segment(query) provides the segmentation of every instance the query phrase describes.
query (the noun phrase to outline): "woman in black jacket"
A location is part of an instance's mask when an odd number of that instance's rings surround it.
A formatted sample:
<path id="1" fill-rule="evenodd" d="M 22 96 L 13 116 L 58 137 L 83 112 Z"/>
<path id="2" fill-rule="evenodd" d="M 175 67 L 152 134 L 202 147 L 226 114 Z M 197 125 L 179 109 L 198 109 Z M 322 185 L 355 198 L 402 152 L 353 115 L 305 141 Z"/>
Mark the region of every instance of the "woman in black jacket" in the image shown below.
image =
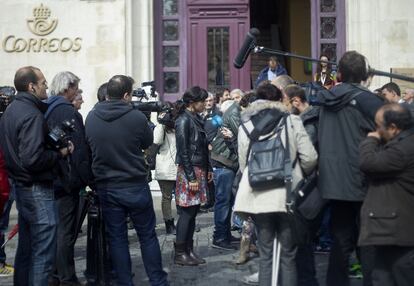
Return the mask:
<path id="1" fill-rule="evenodd" d="M 206 262 L 193 253 L 193 237 L 195 226 L 195 218 L 201 204 L 206 202 L 207 181 L 212 179 L 212 174 L 209 170 L 208 147 L 206 136 L 203 127 L 203 121 L 199 114 L 204 111 L 204 102 L 207 97 L 207 92 L 202 88 L 195 86 L 187 90 L 184 94 L 179 108 L 178 117 L 175 122 L 177 151 L 176 162 L 178 164 L 176 186 L 176 201 L 179 218 L 177 224 L 177 236 L 175 246 L 175 256 L 174 260 L 176 264 L 185 265 L 198 265 Z"/>

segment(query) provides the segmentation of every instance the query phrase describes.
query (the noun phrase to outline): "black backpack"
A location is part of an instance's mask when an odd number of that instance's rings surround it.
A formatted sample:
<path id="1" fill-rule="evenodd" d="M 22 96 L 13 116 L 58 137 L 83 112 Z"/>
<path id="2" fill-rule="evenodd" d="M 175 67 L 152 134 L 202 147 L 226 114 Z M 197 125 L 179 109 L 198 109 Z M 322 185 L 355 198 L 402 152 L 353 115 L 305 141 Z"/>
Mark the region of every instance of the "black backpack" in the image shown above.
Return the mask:
<path id="1" fill-rule="evenodd" d="M 260 133 L 255 136 L 248 132 L 243 123 L 242 126 L 250 140 L 250 143 L 248 151 L 248 177 L 250 185 L 254 190 L 260 191 L 283 187 L 292 180 L 292 166 L 289 151 L 289 145 L 287 125 L 287 114 L 283 114 L 274 131 L 264 138 L 260 138 Z M 284 126 L 285 127 L 286 141 L 287 148 L 284 149 L 281 138 L 281 132 Z"/>

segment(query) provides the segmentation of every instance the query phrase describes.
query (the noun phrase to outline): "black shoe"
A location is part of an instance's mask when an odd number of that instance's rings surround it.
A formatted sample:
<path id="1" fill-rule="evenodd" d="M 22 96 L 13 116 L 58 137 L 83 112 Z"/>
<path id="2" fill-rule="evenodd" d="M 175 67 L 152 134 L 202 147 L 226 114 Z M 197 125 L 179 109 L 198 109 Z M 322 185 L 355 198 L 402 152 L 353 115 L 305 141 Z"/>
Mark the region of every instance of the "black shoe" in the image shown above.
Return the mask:
<path id="1" fill-rule="evenodd" d="M 176 229 L 174 223 L 174 219 L 170 219 L 172 220 L 165 220 L 166 234 L 172 234 L 176 235 Z"/>
<path id="2" fill-rule="evenodd" d="M 191 241 L 187 241 L 187 252 L 189 256 L 199 264 L 205 264 L 206 262 L 205 260 L 200 257 L 194 252 L 193 245 L 194 244 L 193 240 L 189 240 Z"/>
<path id="3" fill-rule="evenodd" d="M 212 246 L 213 248 L 225 250 L 236 250 L 237 248 L 230 243 L 230 242 L 226 240 L 222 240 L 216 241 L 218 240 L 213 239 Z"/>
<path id="4" fill-rule="evenodd" d="M 200 264 L 200 263 L 192 258 L 187 252 L 187 247 L 186 242 L 181 243 L 176 242 L 174 245 L 175 252 L 174 255 L 174 263 L 179 265 L 186 266 L 196 266 Z"/>
<path id="5" fill-rule="evenodd" d="M 240 237 L 236 237 L 232 235 L 229 237 L 229 239 L 230 243 L 235 244 L 240 244 L 241 239 Z"/>

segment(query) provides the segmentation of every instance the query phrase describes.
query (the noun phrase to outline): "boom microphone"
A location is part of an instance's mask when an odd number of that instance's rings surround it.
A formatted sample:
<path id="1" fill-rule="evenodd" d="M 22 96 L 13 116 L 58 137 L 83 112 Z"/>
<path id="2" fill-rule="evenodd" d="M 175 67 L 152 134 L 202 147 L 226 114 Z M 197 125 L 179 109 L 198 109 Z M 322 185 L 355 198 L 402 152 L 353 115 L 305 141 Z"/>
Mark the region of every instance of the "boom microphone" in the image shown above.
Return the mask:
<path id="1" fill-rule="evenodd" d="M 259 36 L 260 32 L 257 28 L 251 28 L 249 32 L 247 34 L 243 44 L 233 62 L 235 68 L 239 69 L 242 68 L 250 53 L 254 48 L 256 44 L 256 37 Z"/>

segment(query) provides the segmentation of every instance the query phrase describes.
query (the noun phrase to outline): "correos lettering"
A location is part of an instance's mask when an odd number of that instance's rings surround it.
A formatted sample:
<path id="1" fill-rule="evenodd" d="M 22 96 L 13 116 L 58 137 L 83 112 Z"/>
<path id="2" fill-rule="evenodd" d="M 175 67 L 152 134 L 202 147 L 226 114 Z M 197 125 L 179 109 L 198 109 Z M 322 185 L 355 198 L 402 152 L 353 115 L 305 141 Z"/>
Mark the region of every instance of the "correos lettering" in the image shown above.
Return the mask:
<path id="1" fill-rule="evenodd" d="M 8 53 L 19 52 L 37 52 L 35 53 L 43 52 L 47 52 L 54 53 L 59 51 L 62 52 L 67 52 L 71 51 L 76 52 L 80 50 L 81 48 L 82 39 L 79 37 L 72 39 L 66 37 L 61 39 L 55 38 L 50 39 L 44 38 L 32 38 L 28 39 L 18 38 L 12 35 L 6 37 L 3 41 L 3 50 Z"/>
<path id="2" fill-rule="evenodd" d="M 48 52 L 52 53 L 61 52 L 70 52 L 68 51 L 78 52 L 81 48 L 82 39 L 79 36 L 73 39 L 66 37 L 61 39 L 55 38 L 48 39 L 43 37 L 52 33 L 56 28 L 58 23 L 58 19 L 50 19 L 51 12 L 49 8 L 41 4 L 40 6 L 33 9 L 33 18 L 27 19 L 27 24 L 30 31 L 37 36 L 42 36 L 42 38 L 32 38 L 26 39 L 10 35 L 5 38 L 2 43 L 3 50 L 8 53 L 21 52 L 33 52 L 37 53 L 42 52 Z"/>

